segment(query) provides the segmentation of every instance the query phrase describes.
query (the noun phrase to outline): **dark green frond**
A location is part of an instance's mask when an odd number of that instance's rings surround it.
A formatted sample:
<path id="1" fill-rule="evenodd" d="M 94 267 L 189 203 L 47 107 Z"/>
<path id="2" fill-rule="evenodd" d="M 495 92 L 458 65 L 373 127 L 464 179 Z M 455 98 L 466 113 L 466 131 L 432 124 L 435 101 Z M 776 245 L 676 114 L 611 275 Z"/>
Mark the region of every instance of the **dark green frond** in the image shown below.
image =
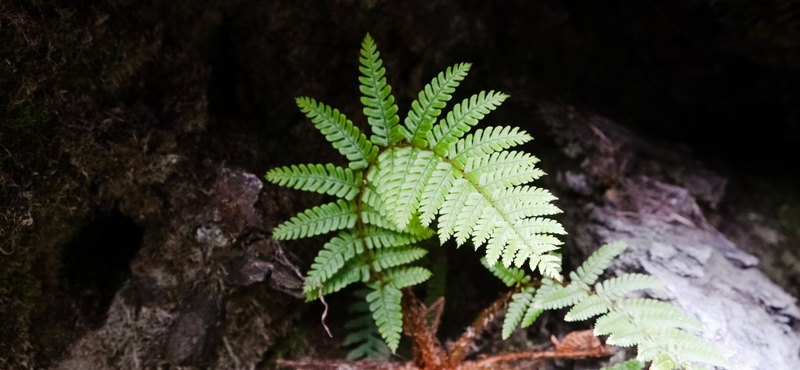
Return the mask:
<path id="1" fill-rule="evenodd" d="M 485 258 L 481 258 L 481 263 L 494 275 L 502 281 L 506 286 L 510 287 L 521 284 L 527 284 L 531 279 L 524 270 L 511 267 L 506 267 L 499 263 L 493 265 L 489 265 Z"/>
<path id="2" fill-rule="evenodd" d="M 327 295 L 341 290 L 349 285 L 360 281 L 365 282 L 369 280 L 369 268 L 361 258 L 354 258 L 347 262 L 345 266 L 328 279 L 321 285 L 312 285 L 307 282 L 303 287 L 304 294 L 306 295 L 306 301 L 312 301 L 318 299 L 320 294 Z"/>
<path id="3" fill-rule="evenodd" d="M 503 93 L 492 91 L 487 92 L 483 91 L 464 100 L 460 103 L 455 105 L 453 109 L 427 135 L 429 144 L 439 154 L 444 155 L 451 144 L 455 143 L 459 139 L 488 114 L 499 106 L 509 96 Z"/>
<path id="4" fill-rule="evenodd" d="M 397 266 L 408 264 L 417 260 L 425 256 L 428 252 L 424 249 L 415 247 L 397 247 L 399 248 L 382 249 L 375 252 L 373 263 L 373 267 L 376 271 L 380 271 Z"/>
<path id="5" fill-rule="evenodd" d="M 399 124 L 398 109 L 394 97 L 391 93 L 391 86 L 387 83 L 385 75 L 386 71 L 376 46 L 371 36 L 367 34 L 362 44 L 359 70 L 363 74 L 359 78 L 360 84 L 359 89 L 364 94 L 360 99 L 364 106 L 363 113 L 367 118 L 372 130 L 371 142 L 377 145 L 385 146 L 399 142 L 402 138 Z"/>
<path id="6" fill-rule="evenodd" d="M 428 84 L 424 88 L 419 94 L 418 98 L 412 102 L 412 108 L 404 122 L 405 125 L 404 132 L 405 139 L 409 142 L 419 146 L 427 146 L 427 134 L 432 128 L 435 121 L 448 101 L 452 98 L 451 94 L 455 91 L 455 89 L 466 76 L 471 66 L 469 63 L 460 63 L 446 69 L 446 71 L 440 73 Z"/>
<path id="7" fill-rule="evenodd" d="M 337 201 L 337 202 L 316 206 L 301 213 L 287 221 L 277 226 L 273 231 L 273 238 L 277 240 L 283 240 L 303 238 L 327 233 L 329 232 L 354 227 L 356 220 L 356 208 L 354 203 L 341 200 Z"/>
<path id="8" fill-rule="evenodd" d="M 352 200 L 358 192 L 362 181 L 362 172 L 335 166 L 332 164 L 312 164 L 306 165 L 302 164 L 289 167 L 281 167 L 270 170 L 265 176 L 267 180 L 275 184 L 300 190 L 309 191 L 335 196 L 348 200 Z"/>
<path id="9" fill-rule="evenodd" d="M 359 254 L 363 253 L 364 247 L 362 241 L 350 232 L 343 231 L 326 243 L 315 259 L 308 274 L 306 284 L 315 285 L 320 285 L 326 281 L 343 267 L 347 261 Z"/>
<path id="10" fill-rule="evenodd" d="M 428 270 L 422 267 L 396 267 L 386 271 L 386 275 L 388 284 L 398 289 L 399 289 L 420 284 L 430 278 L 431 274 Z"/>
<path id="11" fill-rule="evenodd" d="M 313 99 L 305 97 L 299 97 L 296 100 L 298 106 L 305 115 L 313 122 L 315 126 L 336 149 L 350 161 L 349 166 L 352 169 L 359 169 L 367 167 L 367 164 L 378 154 L 378 147 L 375 147 L 358 128 L 337 109 L 333 109 L 329 106 L 322 103 L 318 103 Z"/>
<path id="12" fill-rule="evenodd" d="M 379 332 L 391 351 L 394 353 L 398 347 L 402 330 L 402 308 L 401 306 L 402 292 L 398 289 L 391 285 L 378 285 L 366 297 L 367 302 L 369 302 L 372 315 Z"/>

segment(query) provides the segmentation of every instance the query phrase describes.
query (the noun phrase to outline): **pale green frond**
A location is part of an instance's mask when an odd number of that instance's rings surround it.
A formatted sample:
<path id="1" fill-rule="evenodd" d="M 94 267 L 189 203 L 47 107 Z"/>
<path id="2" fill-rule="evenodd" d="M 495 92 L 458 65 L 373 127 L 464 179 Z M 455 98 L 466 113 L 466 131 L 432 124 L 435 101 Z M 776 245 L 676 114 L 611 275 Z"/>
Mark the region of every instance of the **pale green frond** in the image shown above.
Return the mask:
<path id="1" fill-rule="evenodd" d="M 386 71 L 374 41 L 368 33 L 362 43 L 359 71 L 363 74 L 359 78 L 360 85 L 359 89 L 364 95 L 360 99 L 364 107 L 363 111 L 372 129 L 372 135 L 369 139 L 376 145 L 385 146 L 399 142 L 402 138 L 402 134 L 399 128 L 398 108 L 394 97 L 391 93 L 391 87 L 387 82 L 385 75 Z"/>
<path id="2" fill-rule="evenodd" d="M 409 147 L 403 147 L 389 150 L 380 155 L 379 161 L 380 164 L 377 177 L 382 179 L 377 188 L 384 200 L 388 214 L 392 215 L 393 220 L 400 228 L 404 228 L 419 208 L 422 193 L 431 178 L 441 159 L 432 152 Z M 393 161 L 392 166 L 382 166 L 387 161 Z"/>
<path id="3" fill-rule="evenodd" d="M 421 195 L 420 204 L 420 220 L 423 225 L 429 226 L 441 207 L 449 190 L 453 185 L 454 181 L 461 176 L 448 162 L 440 161 L 431 175 Z"/>
<path id="4" fill-rule="evenodd" d="M 366 297 L 367 302 L 369 302 L 372 315 L 379 332 L 389 348 L 394 353 L 398 347 L 402 330 L 402 308 L 401 306 L 402 292 L 393 286 L 389 285 L 378 285 Z"/>
<path id="5" fill-rule="evenodd" d="M 528 153 L 520 151 L 502 151 L 469 159 L 462 170 L 472 179 L 479 179 L 481 175 L 502 171 L 516 171 L 529 169 L 533 169 L 539 160 L 535 157 Z"/>
<path id="6" fill-rule="evenodd" d="M 345 266 L 324 282 L 322 286 L 309 284 L 307 280 L 303 287 L 303 291 L 306 297 L 306 301 L 312 301 L 319 298 L 319 294 L 326 295 L 334 293 L 343 289 L 349 285 L 360 281 L 365 282 L 369 280 L 369 268 L 361 258 L 354 258 L 347 262 Z"/>
<path id="7" fill-rule="evenodd" d="M 666 347 L 665 352 L 670 354 L 672 358 L 677 359 L 679 364 L 684 365 L 696 362 L 726 368 L 732 367 L 731 363 L 723 356 L 716 347 L 704 340 L 688 333 L 682 330 L 673 329 L 659 333 L 657 340 L 662 347 Z"/>
<path id="8" fill-rule="evenodd" d="M 400 232 L 375 226 L 368 226 L 364 229 L 363 238 L 365 244 L 368 249 L 373 249 L 388 248 L 411 245 L 427 238 L 423 236 L 413 234 Z"/>
<path id="9" fill-rule="evenodd" d="M 624 312 L 633 317 L 640 325 L 656 329 L 677 328 L 701 331 L 703 327 L 701 323 L 670 304 L 652 299 L 642 298 L 624 300 L 618 303 L 619 309 Z"/>
<path id="10" fill-rule="evenodd" d="M 343 231 L 326 243 L 320 251 L 314 261 L 308 274 L 306 283 L 312 285 L 319 285 L 323 283 L 337 272 L 351 259 L 357 254 L 363 253 L 363 242 L 349 231 Z"/>
<path id="11" fill-rule="evenodd" d="M 552 204 L 527 204 L 523 202 L 518 202 L 520 203 L 507 204 L 502 207 L 502 211 L 508 220 L 515 222 L 515 224 L 520 222 L 526 218 L 533 217 L 548 216 L 562 213 L 561 209 Z"/>
<path id="12" fill-rule="evenodd" d="M 361 198 L 363 203 L 370 207 L 372 209 L 377 211 L 380 215 L 386 216 L 386 209 L 382 199 L 378 193 L 376 189 L 371 186 L 366 186 L 363 191 Z"/>
<path id="13" fill-rule="evenodd" d="M 516 228 L 522 232 L 525 236 L 537 234 L 552 234 L 565 235 L 566 232 L 561 224 L 557 221 L 552 219 L 539 217 L 529 218 L 522 219 L 517 222 Z"/>
<path id="14" fill-rule="evenodd" d="M 428 280 L 431 276 L 431 272 L 423 267 L 415 267 L 397 267 L 387 270 L 386 271 L 386 277 L 389 285 L 399 289 L 420 284 Z"/>
<path id="15" fill-rule="evenodd" d="M 611 333 L 606 340 L 606 343 L 609 344 L 621 347 L 631 347 L 636 346 L 645 341 L 651 333 L 645 331 L 643 327 L 633 324 L 617 330 Z"/>
<path id="16" fill-rule="evenodd" d="M 323 194 L 331 195 L 348 200 L 352 200 L 358 192 L 362 181 L 362 172 L 336 166 L 332 164 L 311 164 L 307 165 L 301 164 L 288 167 L 275 168 L 269 171 L 265 176 L 267 180 L 275 184 L 300 190 L 316 192 Z"/>
<path id="17" fill-rule="evenodd" d="M 589 319 L 589 318 L 607 313 L 611 307 L 611 302 L 598 295 L 592 295 L 582 300 L 574 306 L 565 316 L 565 321 L 581 321 Z"/>
<path id="18" fill-rule="evenodd" d="M 356 208 L 354 203 L 341 200 L 339 201 L 318 206 L 312 208 L 302 212 L 289 220 L 277 226 L 273 231 L 272 237 L 277 240 L 285 240 L 303 238 L 327 233 L 333 231 L 355 227 L 356 217 Z"/>
<path id="19" fill-rule="evenodd" d="M 336 149 L 349 160 L 349 167 L 352 169 L 359 169 L 367 167 L 368 163 L 377 155 L 378 147 L 374 146 L 358 128 L 337 109 L 334 109 L 322 103 L 318 103 L 313 99 L 305 97 L 299 97 L 296 100 L 298 106 L 301 110 L 314 124 L 331 144 Z"/>
<path id="20" fill-rule="evenodd" d="M 374 259 L 372 263 L 374 270 L 379 272 L 383 270 L 397 266 L 408 264 L 417 260 L 418 260 L 428 253 L 425 249 L 414 247 L 400 247 L 396 248 L 377 250 L 374 255 Z"/>
<path id="21" fill-rule="evenodd" d="M 491 194 L 491 198 L 496 205 L 501 208 L 510 208 L 516 205 L 541 205 L 548 204 L 557 199 L 550 191 L 533 186 L 517 186 L 496 190 Z"/>
<path id="22" fill-rule="evenodd" d="M 612 311 L 607 314 L 602 316 L 596 320 L 594 328 L 594 333 L 596 336 L 603 335 L 607 335 L 620 332 L 630 332 L 638 330 L 629 316 L 622 312 L 616 311 Z"/>
<path id="23" fill-rule="evenodd" d="M 500 126 L 495 127 L 488 127 L 484 129 L 479 129 L 454 143 L 449 146 L 447 155 L 451 158 L 453 162 L 463 167 L 469 159 L 508 149 L 515 146 L 520 145 L 533 139 L 530 135 L 516 127 Z"/>
<path id="24" fill-rule="evenodd" d="M 465 243 L 472 234 L 473 229 L 480 219 L 485 210 L 489 205 L 485 197 L 481 194 L 477 192 L 470 192 L 460 215 L 456 220 L 454 227 L 455 237 L 457 245 L 459 246 Z"/>
<path id="25" fill-rule="evenodd" d="M 499 189 L 505 189 L 514 186 L 525 184 L 537 179 L 546 174 L 538 168 L 516 164 L 510 166 L 500 168 L 494 171 L 481 173 L 474 181 L 485 191 L 489 193 Z"/>
<path id="26" fill-rule="evenodd" d="M 529 287 L 520 292 L 513 295 L 504 319 L 502 327 L 502 338 L 507 339 L 522 320 L 533 300 L 533 296 L 535 289 Z"/>
<path id="27" fill-rule="evenodd" d="M 405 127 L 404 133 L 405 139 L 409 142 L 422 147 L 427 146 L 427 133 L 433 128 L 433 124 L 450 99 L 455 89 L 466 76 L 471 66 L 469 63 L 460 63 L 448 68 L 443 72 L 441 72 L 427 84 L 419 94 L 417 99 L 413 101 L 407 117 L 404 121 Z"/>
<path id="28" fill-rule="evenodd" d="M 587 260 L 573 272 L 569 275 L 573 283 L 579 282 L 587 288 L 591 285 L 595 283 L 600 274 L 608 267 L 612 259 L 621 254 L 627 247 L 626 243 L 618 242 L 604 245 L 587 258 Z"/>
<path id="29" fill-rule="evenodd" d="M 439 237 L 442 244 L 448 240 L 453 234 L 456 223 L 461 214 L 462 209 L 465 207 L 467 199 L 473 190 L 468 181 L 464 178 L 460 178 L 455 180 L 446 197 L 439 212 L 440 214 L 438 228 Z"/>
<path id="30" fill-rule="evenodd" d="M 651 366 L 651 370 L 673 370 L 677 368 L 677 364 L 674 359 L 666 353 L 660 352 L 656 358 L 652 361 Z"/>
<path id="31" fill-rule="evenodd" d="M 527 284 L 531 279 L 524 270 L 511 267 L 506 267 L 499 263 L 491 265 L 487 262 L 486 258 L 481 258 L 481 262 L 485 268 L 491 272 L 495 276 L 500 279 L 503 283 L 509 287 L 519 284 Z"/>
<path id="32" fill-rule="evenodd" d="M 494 91 L 487 92 L 483 91 L 464 100 L 453 108 L 428 134 L 429 145 L 434 148 L 437 153 L 444 155 L 451 144 L 455 143 L 459 139 L 488 114 L 499 106 L 504 100 L 508 98 L 508 95 Z"/>
<path id="33" fill-rule="evenodd" d="M 661 289 L 665 286 L 658 279 L 652 276 L 638 273 L 630 273 L 604 281 L 595 285 L 595 290 L 598 295 L 604 296 L 608 299 L 616 299 L 621 298 L 627 294 L 634 291 L 649 289 Z"/>
<path id="34" fill-rule="evenodd" d="M 543 275 L 559 281 L 560 281 L 564 278 L 561 275 L 561 256 L 550 253 L 548 254 L 543 254 L 539 256 L 538 268 Z M 556 245 L 545 245 L 545 247 L 552 248 L 556 248 Z"/>
<path id="35" fill-rule="evenodd" d="M 574 305 L 587 297 L 588 293 L 584 290 L 574 285 L 568 285 L 564 287 L 556 287 L 550 291 L 543 294 L 537 294 L 534 304 L 538 308 L 552 310 Z"/>

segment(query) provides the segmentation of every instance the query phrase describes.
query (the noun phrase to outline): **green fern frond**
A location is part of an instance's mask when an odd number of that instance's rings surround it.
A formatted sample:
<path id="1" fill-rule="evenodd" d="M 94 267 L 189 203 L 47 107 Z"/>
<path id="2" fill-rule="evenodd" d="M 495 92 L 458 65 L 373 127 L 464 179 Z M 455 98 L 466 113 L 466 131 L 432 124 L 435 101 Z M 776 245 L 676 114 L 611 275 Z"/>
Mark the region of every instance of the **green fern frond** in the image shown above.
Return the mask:
<path id="1" fill-rule="evenodd" d="M 419 207 L 422 193 L 441 160 L 430 151 L 417 149 L 409 147 L 400 148 L 387 150 L 380 155 L 379 160 L 382 164 L 392 161 L 393 171 L 381 171 L 381 175 L 378 179 L 378 192 L 384 195 L 384 201 L 388 213 L 393 215 L 393 220 L 399 228 L 405 228 L 408 223 Z"/>
<path id="2" fill-rule="evenodd" d="M 363 241 L 348 231 L 343 231 L 326 243 L 315 259 L 308 274 L 306 284 L 314 285 L 318 285 L 322 284 L 342 268 L 347 262 L 358 254 L 363 253 Z"/>
<path id="3" fill-rule="evenodd" d="M 389 348 L 394 353 L 398 347 L 402 330 L 402 308 L 401 306 L 402 292 L 391 285 L 377 285 L 366 297 L 372 315 L 379 332 Z"/>
<path id="4" fill-rule="evenodd" d="M 419 94 L 417 99 L 413 102 L 407 117 L 404 122 L 404 136 L 407 141 L 419 146 L 427 146 L 427 134 L 433 128 L 433 124 L 447 103 L 452 97 L 451 95 L 459 84 L 466 76 L 471 66 L 469 63 L 460 63 L 446 69 L 446 71 L 440 73 L 427 84 Z"/>
<path id="5" fill-rule="evenodd" d="M 359 289 L 354 294 L 355 301 L 349 305 L 347 310 L 351 317 L 343 326 L 348 332 L 342 343 L 343 346 L 354 346 L 348 353 L 346 359 L 349 361 L 355 361 L 368 358 L 375 359 L 387 359 L 391 352 L 381 338 L 370 311 L 368 302 L 366 302 L 366 295 L 372 290 L 366 289 Z"/>
<path id="6" fill-rule="evenodd" d="M 525 328 L 533 324 L 538 317 L 540 316 L 543 311 L 542 309 L 534 307 L 532 304 L 528 308 L 520 324 L 521 328 Z"/>
<path id="7" fill-rule="evenodd" d="M 339 201 L 314 207 L 299 214 L 287 221 L 277 226 L 273 231 L 272 237 L 277 240 L 285 240 L 303 238 L 327 233 L 333 231 L 351 228 L 355 226 L 357 216 L 355 204 L 340 199 Z"/>
<path id="8" fill-rule="evenodd" d="M 621 254 L 627 247 L 626 243 L 619 242 L 604 245 L 595 252 L 580 266 L 576 270 L 569 275 L 572 282 L 582 284 L 585 289 L 589 289 L 589 286 L 595 283 L 600 274 L 608 267 L 612 259 Z"/>
<path id="9" fill-rule="evenodd" d="M 597 294 L 608 299 L 616 299 L 621 298 L 627 294 L 634 291 L 649 289 L 661 289 L 664 287 L 661 281 L 649 275 L 636 273 L 632 273 L 610 279 L 596 285 L 595 290 Z"/>
<path id="10" fill-rule="evenodd" d="M 341 290 L 353 283 L 360 282 L 367 282 L 370 277 L 369 268 L 361 258 L 354 258 L 347 262 L 344 267 L 330 277 L 321 285 L 313 285 L 306 282 L 303 287 L 304 293 L 308 302 L 318 299 L 320 294 L 325 295 L 331 294 Z"/>
<path id="11" fill-rule="evenodd" d="M 398 109 L 394 97 L 391 93 L 391 87 L 387 82 L 385 75 L 386 71 L 374 41 L 368 33 L 362 43 L 359 71 L 363 74 L 359 78 L 360 84 L 359 89 L 364 94 L 360 99 L 364 106 L 363 113 L 367 118 L 373 133 L 369 140 L 376 145 L 385 146 L 396 143 L 403 139 L 399 124 Z"/>
<path id="12" fill-rule="evenodd" d="M 401 247 L 397 248 L 385 249 L 376 251 L 373 262 L 373 268 L 379 272 L 383 270 L 397 266 L 408 264 L 417 260 L 425 256 L 428 252 L 424 249 L 415 247 Z"/>
<path id="13" fill-rule="evenodd" d="M 510 267 L 506 267 L 499 263 L 492 265 L 489 264 L 485 258 L 481 258 L 481 262 L 485 268 L 502 281 L 506 286 L 511 287 L 517 285 L 526 284 L 531 281 L 531 277 L 527 275 L 525 271 L 521 269 Z"/>
<path id="14" fill-rule="evenodd" d="M 503 322 L 502 331 L 502 338 L 507 339 L 522 320 L 529 308 L 534 298 L 535 288 L 527 287 L 523 291 L 513 295 Z"/>
<path id="15" fill-rule="evenodd" d="M 456 170 L 448 163 L 444 162 L 439 162 L 429 178 L 427 183 L 424 188 L 420 198 L 420 220 L 423 225 L 428 226 L 432 221 L 442 206 L 444 202 L 449 190 L 453 185 L 454 181 L 460 176 Z"/>
<path id="16" fill-rule="evenodd" d="M 352 200 L 358 192 L 362 181 L 362 174 L 359 170 L 355 172 L 348 168 L 337 167 L 332 164 L 312 164 L 306 165 L 302 164 L 289 167 L 281 167 L 270 170 L 265 176 L 267 180 L 275 184 L 300 190 L 316 192 L 323 194 L 331 195 L 348 200 Z"/>
<path id="17" fill-rule="evenodd" d="M 566 285 L 568 286 L 555 288 L 551 291 L 541 295 L 537 295 L 534 305 L 535 305 L 539 308 L 551 310 L 575 305 L 577 303 L 588 296 L 587 292 L 579 287 L 574 285 Z"/>
<path id="18" fill-rule="evenodd" d="M 359 169 L 367 167 L 368 163 L 378 154 L 378 147 L 374 146 L 358 128 L 337 109 L 333 109 L 329 106 L 322 103 L 318 103 L 313 99 L 305 97 L 299 97 L 296 100 L 298 106 L 305 115 L 313 122 L 315 126 L 336 149 L 350 161 L 349 166 L 352 169 Z"/>
<path id="19" fill-rule="evenodd" d="M 496 127 L 488 127 L 484 129 L 479 129 L 454 143 L 450 145 L 447 152 L 447 156 L 451 158 L 453 162 L 462 166 L 466 165 L 468 159 L 508 149 L 512 147 L 520 145 L 532 140 L 532 137 L 524 131 L 514 127 L 508 127 L 498 126 Z"/>
<path id="20" fill-rule="evenodd" d="M 605 367 L 599 370 L 643 370 L 645 365 L 636 359 L 632 359 L 627 361 L 617 364 L 607 368 Z"/>
<path id="21" fill-rule="evenodd" d="M 593 317 L 607 313 L 612 303 L 600 295 L 592 295 L 573 306 L 571 310 L 565 315 L 565 321 L 583 321 Z M 574 280 L 572 284 L 575 284 Z"/>
<path id="22" fill-rule="evenodd" d="M 703 326 L 699 321 L 687 315 L 680 310 L 669 304 L 652 299 L 641 298 L 635 299 L 628 299 L 618 302 L 618 306 L 634 319 L 639 325 L 648 327 L 661 328 L 677 328 L 701 331 Z"/>
<path id="23" fill-rule="evenodd" d="M 363 235 L 363 239 L 368 249 L 393 248 L 391 247 L 407 246 L 418 242 L 428 238 L 431 235 L 417 235 L 410 233 L 403 233 L 387 229 L 374 226 L 369 226 L 364 229 Z"/>
<path id="24" fill-rule="evenodd" d="M 455 105 L 453 109 L 427 134 L 429 144 L 438 154 L 445 155 L 448 148 L 465 134 L 482 119 L 488 114 L 502 104 L 509 96 L 499 92 L 491 91 L 487 92 L 483 91 L 472 96 Z"/>
<path id="25" fill-rule="evenodd" d="M 504 151 L 506 150 L 479 157 L 468 159 L 466 164 L 463 169 L 472 179 L 477 180 L 483 175 L 493 173 L 500 171 L 523 171 L 535 168 L 535 164 L 540 160 L 529 153 L 518 151 Z"/>
<path id="26" fill-rule="evenodd" d="M 397 267 L 387 270 L 386 271 L 386 277 L 389 285 L 390 285 L 397 289 L 401 289 L 407 287 L 420 284 L 428 280 L 431 276 L 431 272 L 422 267 L 418 267 Z"/>

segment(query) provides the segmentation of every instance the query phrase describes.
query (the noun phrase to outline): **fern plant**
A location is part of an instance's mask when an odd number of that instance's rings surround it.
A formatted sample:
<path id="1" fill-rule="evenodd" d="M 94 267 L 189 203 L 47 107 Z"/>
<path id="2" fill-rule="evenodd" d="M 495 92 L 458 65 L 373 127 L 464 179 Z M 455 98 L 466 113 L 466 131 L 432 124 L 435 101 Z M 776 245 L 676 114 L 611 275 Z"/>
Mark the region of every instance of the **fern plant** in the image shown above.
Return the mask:
<path id="1" fill-rule="evenodd" d="M 371 131 L 369 138 L 339 110 L 307 97 L 296 98 L 297 105 L 329 142 L 347 159 L 347 167 L 325 164 L 294 165 L 272 169 L 266 175 L 267 181 L 291 188 L 324 194 L 338 199 L 302 212 L 273 229 L 273 239 L 290 240 L 333 233 L 314 260 L 303 287 L 308 302 L 360 282 L 368 286 L 355 310 L 357 314 L 370 313 L 374 327 L 357 318 L 347 325 L 356 330 L 345 341 L 356 346 L 353 359 L 378 350 L 372 333 L 376 329 L 392 353 L 397 350 L 404 322 L 403 290 L 428 280 L 432 273 L 418 264 L 427 252 L 419 243 L 436 235 L 442 244 L 453 237 L 458 247 L 470 241 L 476 249 L 485 246 L 484 266 L 515 290 L 503 326 L 504 339 L 519 325 L 531 325 L 543 310 L 571 307 L 566 320 L 585 320 L 599 315 L 594 331 L 599 335 L 609 335 L 608 343 L 638 347 L 640 360 L 651 361 L 653 369 L 691 368 L 698 362 L 725 364 L 724 360 L 711 346 L 683 330 L 699 329 L 699 323 L 664 303 L 653 300 L 624 298 L 629 291 L 660 288 L 662 284 L 647 275 L 631 274 L 594 284 L 612 259 L 625 248 L 620 244 L 605 245 L 570 276 L 571 283 L 562 283 L 558 235 L 566 234 L 561 224 L 547 217 L 561 211 L 551 203 L 556 199 L 549 191 L 527 184 L 544 175 L 535 156 L 511 149 L 533 139 L 525 132 L 515 127 L 488 127 L 471 131 L 485 116 L 502 104 L 509 96 L 496 91 L 480 92 L 458 103 L 442 117 L 452 95 L 471 67 L 468 63 L 457 64 L 436 75 L 423 89 L 402 121 L 377 48 L 368 34 L 361 46 L 359 76 L 363 112 Z M 418 344 L 428 346 L 426 368 L 436 368 L 445 361 L 456 362 L 462 360 L 471 335 L 446 359 L 436 358 L 445 352 L 431 335 L 423 334 Z M 540 272 L 543 278 L 534 280 L 521 266 Z M 419 312 L 419 304 L 411 302 L 406 309 Z M 410 290 L 405 290 L 410 300 L 416 300 Z"/>
<path id="2" fill-rule="evenodd" d="M 507 285 L 516 287 L 519 292 L 513 295 L 503 323 L 503 339 L 507 338 L 517 326 L 527 327 L 545 310 L 570 308 L 565 317 L 565 321 L 581 321 L 597 317 L 594 327 L 594 335 L 608 335 L 607 343 L 624 347 L 637 346 L 639 360 L 651 363 L 651 370 L 700 369 L 700 363 L 726 367 L 731 366 L 714 346 L 691 334 L 686 330 L 701 331 L 702 327 L 700 323 L 669 304 L 650 298 L 625 298 L 629 293 L 642 290 L 663 288 L 663 284 L 652 276 L 635 273 L 627 274 L 600 282 L 596 282 L 614 257 L 622 253 L 627 246 L 622 243 L 611 243 L 600 248 L 573 272 L 569 273 L 570 283 L 561 283 L 545 277 L 535 288 L 525 271 L 500 265 L 485 265 Z M 632 361 L 628 366 L 636 366 Z"/>
<path id="3" fill-rule="evenodd" d="M 457 64 L 436 76 L 421 92 L 401 125 L 396 104 L 374 41 L 368 34 L 362 43 L 359 81 L 364 114 L 372 131 L 369 138 L 338 110 L 307 97 L 297 98 L 297 105 L 323 135 L 348 161 L 348 168 L 327 164 L 296 165 L 273 169 L 265 175 L 268 181 L 282 186 L 334 196 L 339 200 L 306 210 L 275 228 L 272 237 L 279 240 L 297 239 L 335 232 L 316 257 L 305 281 L 304 290 L 308 301 L 338 291 L 353 283 L 363 282 L 372 290 L 365 297 L 379 331 L 391 350 L 396 351 L 402 330 L 401 289 L 425 282 L 431 275 L 430 271 L 412 264 L 427 253 L 416 244 L 436 234 L 430 227 L 438 214 L 437 232 L 442 243 L 454 236 L 459 246 L 471 238 L 475 246 L 487 245 L 487 259 L 492 262 L 501 258 L 506 265 L 529 263 L 532 269 L 538 268 L 549 277 L 557 279 L 561 259 L 553 252 L 561 242 L 552 234 L 564 234 L 558 222 L 542 217 L 560 212 L 551 202 L 555 199 L 547 190 L 522 185 L 545 174 L 535 166 L 539 160 L 527 153 L 506 150 L 532 139 L 525 131 L 510 127 L 489 127 L 468 133 L 477 123 L 506 99 L 507 95 L 492 91 L 478 93 L 455 105 L 445 117 L 439 118 L 459 83 L 466 77 L 470 63 Z"/>

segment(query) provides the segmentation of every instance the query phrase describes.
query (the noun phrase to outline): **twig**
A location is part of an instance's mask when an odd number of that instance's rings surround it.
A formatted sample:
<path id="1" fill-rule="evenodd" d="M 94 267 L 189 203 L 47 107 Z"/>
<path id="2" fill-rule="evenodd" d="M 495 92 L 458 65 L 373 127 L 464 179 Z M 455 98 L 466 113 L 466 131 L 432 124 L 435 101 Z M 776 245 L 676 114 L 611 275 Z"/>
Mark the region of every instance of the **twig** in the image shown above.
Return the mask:
<path id="1" fill-rule="evenodd" d="M 490 306 L 483 310 L 456 342 L 450 353 L 449 362 L 450 366 L 455 367 L 459 364 L 470 354 L 472 349 L 475 344 L 476 339 L 480 338 L 490 325 L 496 321 L 506 309 L 515 291 L 516 290 L 512 290 L 500 295 Z"/>
<path id="2" fill-rule="evenodd" d="M 456 368 L 459 370 L 468 370 L 491 369 L 502 368 L 501 364 L 507 364 L 512 362 L 560 359 L 581 359 L 593 357 L 603 357 L 610 356 L 611 352 L 607 346 L 602 346 L 594 348 L 579 350 L 570 349 L 562 350 L 557 349 L 555 350 L 539 352 L 528 352 L 510 353 L 493 356 L 481 360 L 465 362 Z"/>

